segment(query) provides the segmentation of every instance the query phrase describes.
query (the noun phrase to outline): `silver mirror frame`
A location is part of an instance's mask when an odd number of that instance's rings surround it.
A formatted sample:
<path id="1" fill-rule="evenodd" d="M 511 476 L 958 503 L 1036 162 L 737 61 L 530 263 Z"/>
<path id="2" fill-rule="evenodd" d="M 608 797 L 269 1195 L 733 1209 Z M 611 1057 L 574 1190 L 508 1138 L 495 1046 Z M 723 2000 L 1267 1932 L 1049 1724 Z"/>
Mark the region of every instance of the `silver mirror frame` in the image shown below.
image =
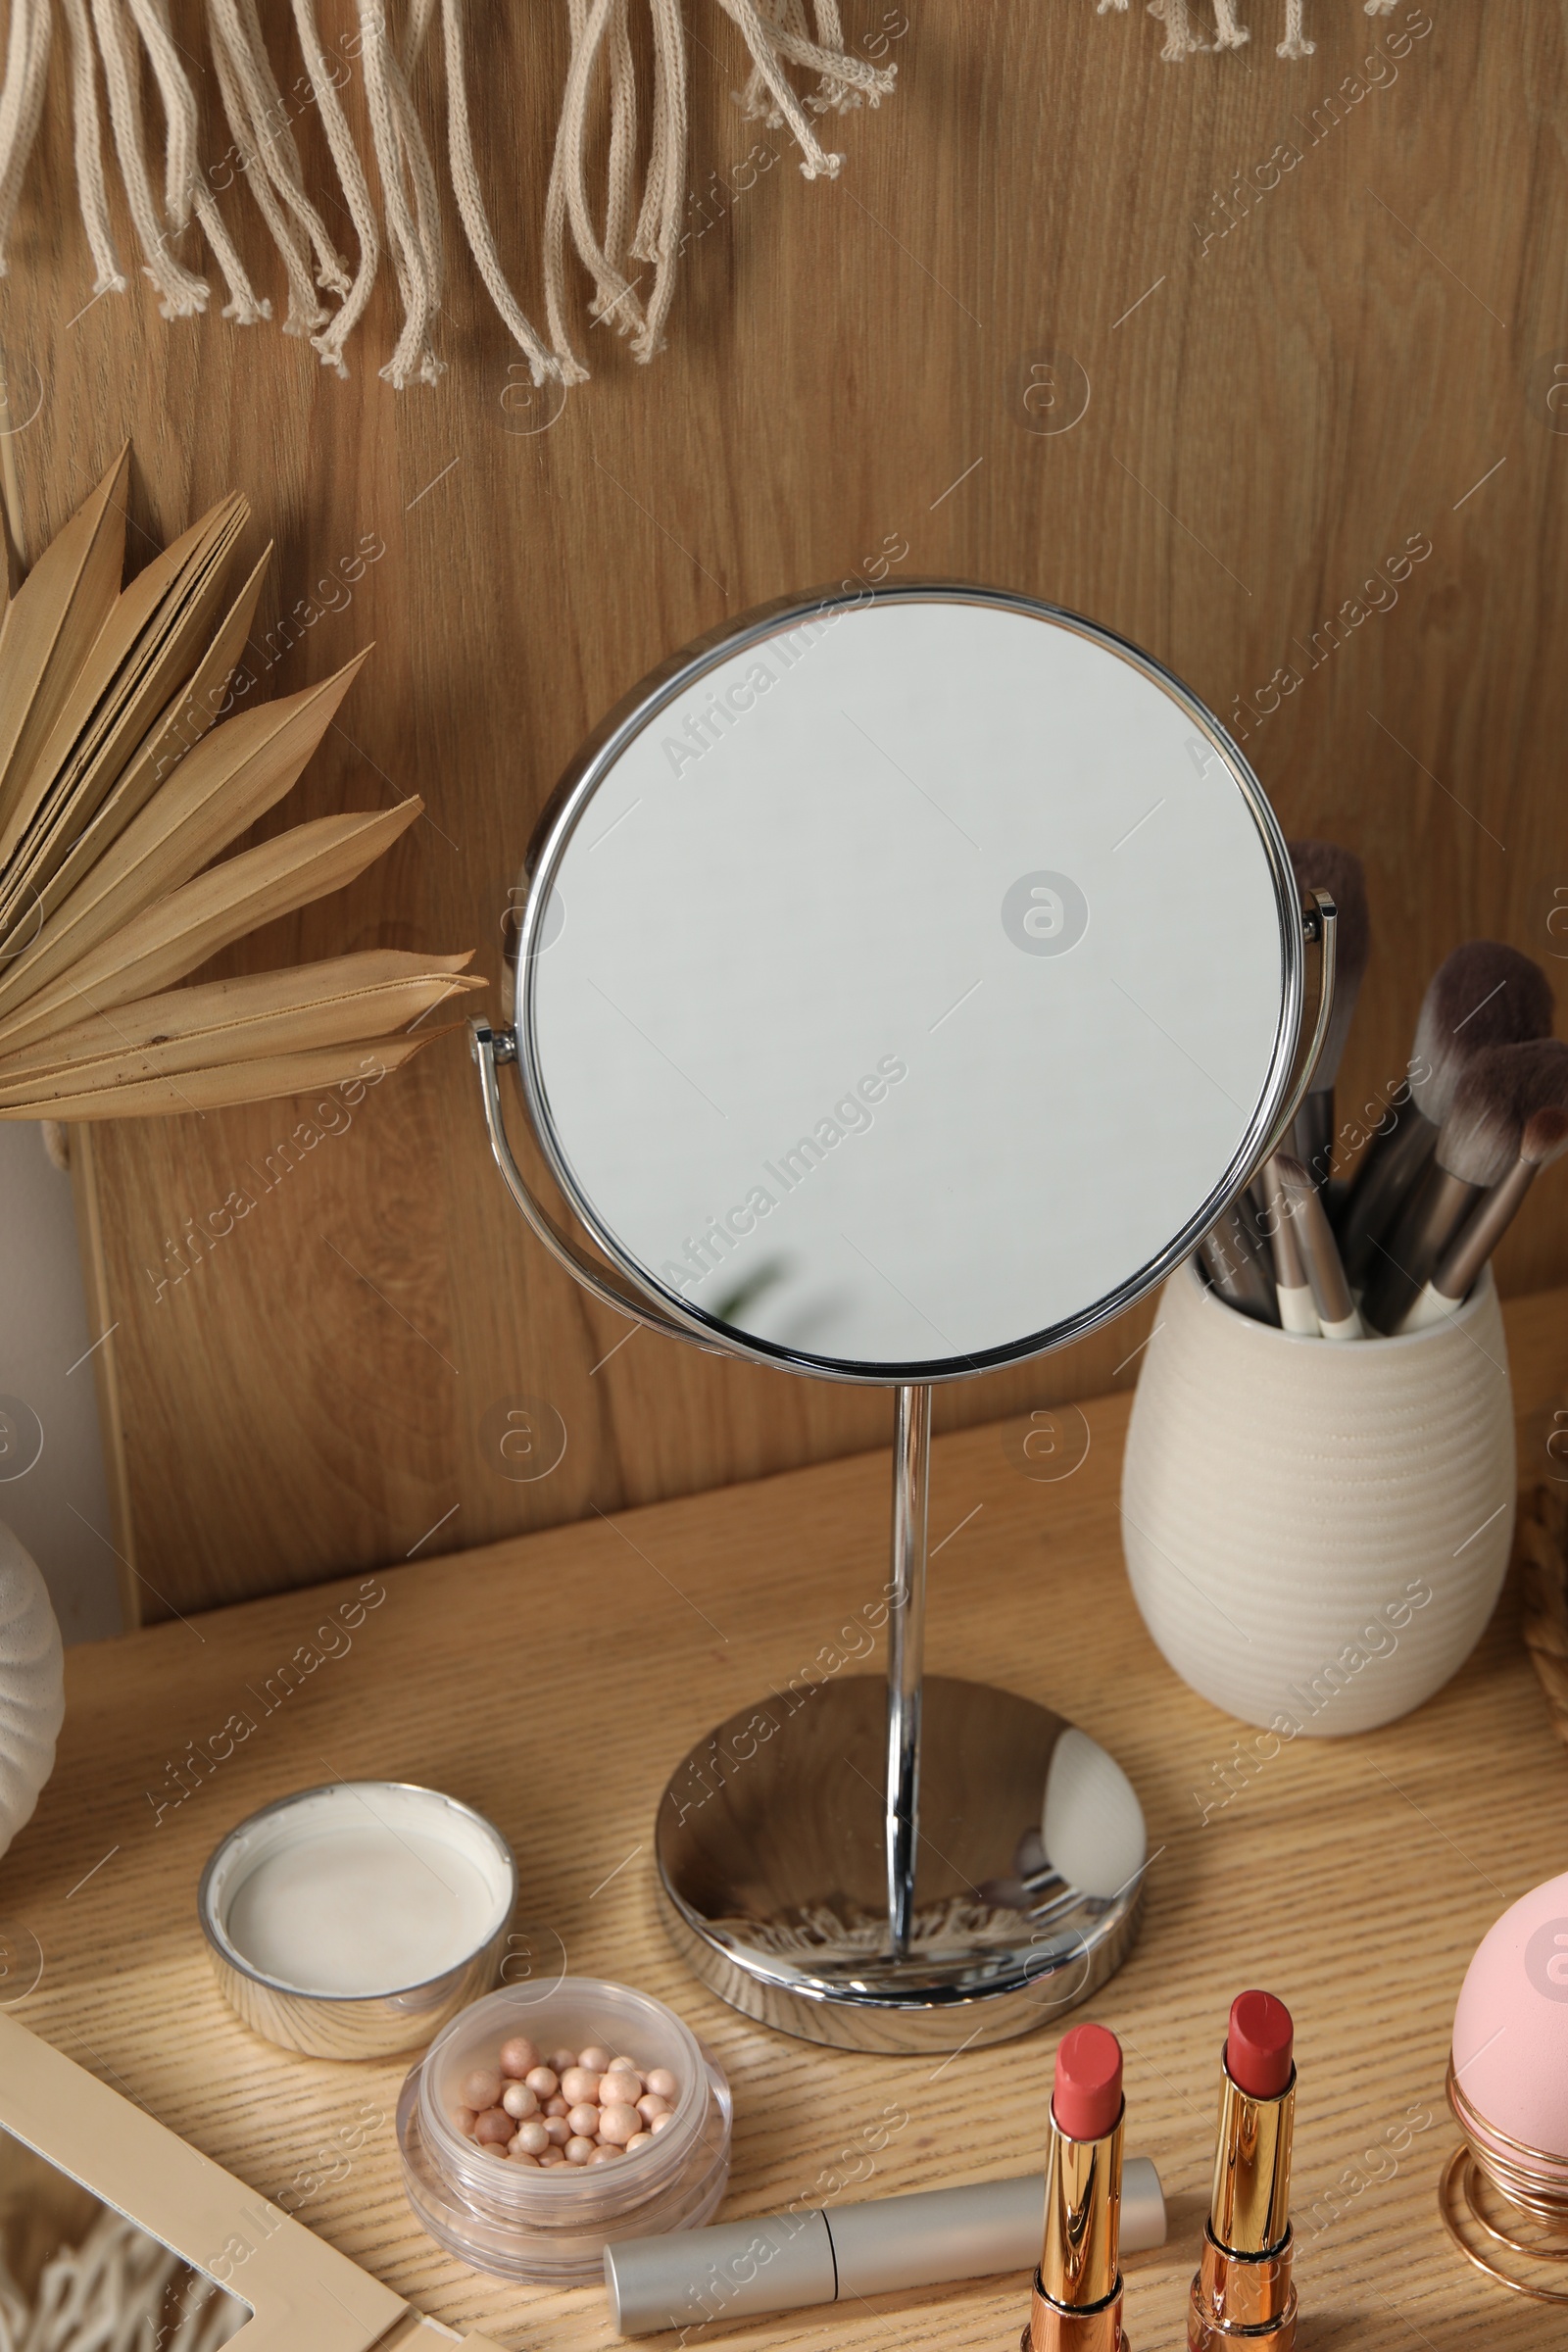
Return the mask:
<path id="1" fill-rule="evenodd" d="M 1303 1004 L 1306 924 L 1282 831 L 1259 782 L 1239 749 L 1213 715 L 1163 666 L 1113 632 L 1059 608 L 1002 591 L 943 581 L 912 581 L 892 586 L 779 600 L 710 633 L 650 674 L 614 708 L 568 765 L 538 825 L 526 858 L 528 887 L 515 956 L 513 1050 L 532 1128 L 557 1187 L 596 1248 L 637 1298 L 640 1317 L 707 1347 L 811 1377 L 892 1387 L 968 1379 L 1058 1348 L 1111 1321 L 1163 1282 L 1188 1255 L 1271 1149 L 1287 1118 Z M 1266 1088 L 1233 1158 L 1209 1196 L 1158 1256 L 1106 1297 L 1052 1327 L 971 1355 L 889 1364 L 820 1356 L 760 1338 L 715 1320 L 662 1285 L 632 1257 L 580 1186 L 556 1124 L 541 1065 L 535 983 L 545 912 L 568 847 L 600 785 L 632 741 L 669 705 L 723 662 L 786 628 L 874 605 L 956 602 L 1017 613 L 1070 629 L 1131 663 L 1176 703 L 1219 758 L 1249 806 L 1267 858 L 1277 908 L 1284 986 Z"/>
<path id="2" fill-rule="evenodd" d="M 924 1677 L 922 1652 L 932 1386 L 1033 1358 L 1105 1324 L 1168 1277 L 1288 1132 L 1323 1046 L 1334 1001 L 1336 907 L 1323 890 L 1303 905 L 1276 818 L 1250 764 L 1215 717 L 1157 662 L 1110 631 L 1046 603 L 959 583 L 920 581 L 780 600 L 711 633 L 654 671 L 610 713 L 569 765 L 538 824 L 525 860 L 528 888 L 516 952 L 512 1030 L 469 1025 L 492 1153 L 516 1205 L 549 1253 L 603 1303 L 650 1328 L 707 1350 L 814 1377 L 896 1389 L 887 1679 L 845 1677 L 828 1711 L 769 1724 L 779 1739 L 732 1788 L 712 1764 L 733 1719 L 688 1752 L 664 1790 L 654 1838 L 663 1914 L 675 1945 L 704 1984 L 745 2015 L 822 2044 L 870 2051 L 958 2050 L 1038 2030 L 1090 1996 L 1124 1960 L 1138 1933 L 1146 1864 L 1109 1897 L 1085 1896 L 1046 1867 L 1024 1869 L 1019 1834 L 1067 1722 L 1019 1695 Z M 780 630 L 872 603 L 917 601 L 991 606 L 1063 625 L 1126 660 L 1175 701 L 1221 760 L 1250 808 L 1268 861 L 1278 914 L 1284 987 L 1267 1086 L 1224 1177 L 1169 1247 L 1112 1295 L 1055 1327 L 974 1356 L 890 1366 L 821 1358 L 737 1332 L 664 1290 L 628 1254 L 578 1186 L 554 1122 L 539 1064 L 535 979 L 545 913 L 567 847 L 598 787 L 627 746 L 669 703 L 721 662 Z M 922 1747 L 928 1745 L 927 1789 L 951 1851 L 935 1857 L 961 1887 L 1004 1886 L 987 1935 L 956 1951 L 920 1835 Z M 538 1201 L 516 1162 L 505 1128 L 497 1069 L 516 1064 L 530 1124 L 564 1200 L 603 1255 L 592 1256 Z M 828 1790 L 852 1746 L 886 1757 L 878 1808 L 880 1829 L 836 1818 Z M 1306 944 L 1319 948 L 1320 981 L 1312 1040 L 1300 1052 Z M 868 1846 L 880 1848 L 881 1903 L 871 1891 Z"/>

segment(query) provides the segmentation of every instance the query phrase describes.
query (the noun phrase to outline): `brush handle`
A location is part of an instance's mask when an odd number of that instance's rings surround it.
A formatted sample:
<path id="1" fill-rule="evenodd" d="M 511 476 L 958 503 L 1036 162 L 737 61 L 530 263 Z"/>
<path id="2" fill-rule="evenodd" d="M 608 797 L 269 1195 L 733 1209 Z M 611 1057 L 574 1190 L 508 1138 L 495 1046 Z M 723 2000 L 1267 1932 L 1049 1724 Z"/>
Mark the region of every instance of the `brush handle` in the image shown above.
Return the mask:
<path id="1" fill-rule="evenodd" d="M 1272 1269 L 1263 1262 L 1262 1248 L 1240 1200 L 1225 1210 L 1199 1244 L 1199 1255 L 1213 1288 L 1232 1307 L 1269 1325 L 1278 1326 L 1279 1315 Z"/>
<path id="2" fill-rule="evenodd" d="M 1430 1280 L 1408 1310 L 1399 1326 L 1399 1337 L 1426 1329 L 1446 1319 L 1454 1312 L 1462 1301 L 1443 1296 Z"/>
<path id="3" fill-rule="evenodd" d="M 1427 1285 L 1401 1326 L 1401 1330 L 1419 1329 L 1455 1309 L 1468 1293 L 1515 1216 L 1537 1173 L 1536 1164 L 1520 1159 L 1502 1180 L 1486 1194 L 1441 1257 Z"/>
<path id="4" fill-rule="evenodd" d="M 1364 1286 L 1375 1259 L 1375 1247 L 1421 1174 L 1437 1143 L 1439 1128 L 1410 1103 L 1399 1112 L 1396 1126 L 1369 1143 L 1338 1224 L 1339 1245 L 1348 1279 L 1354 1288 Z"/>
<path id="5" fill-rule="evenodd" d="M 1363 1298 L 1363 1310 L 1372 1328 L 1384 1333 L 1397 1333 L 1408 1311 L 1485 1189 L 1465 1182 L 1435 1162 L 1385 1242 L 1376 1245 L 1380 1261 Z"/>
<path id="6" fill-rule="evenodd" d="M 1296 1221 L 1317 1317 L 1324 1337 L 1338 1341 L 1357 1340 L 1366 1336 L 1348 1283 L 1323 1200 L 1306 1169 L 1297 1159 L 1280 1154 L 1276 1164 Z"/>
<path id="7" fill-rule="evenodd" d="M 1291 1335 L 1319 1338 L 1323 1335 L 1310 1288 L 1290 1289 L 1278 1285 L 1277 1291 L 1281 1327 Z"/>
<path id="8" fill-rule="evenodd" d="M 1286 1332 L 1303 1336 L 1319 1336 L 1320 1327 L 1296 1220 L 1296 1209 L 1287 1187 L 1279 1157 L 1268 1162 L 1263 1173 L 1267 1201 L 1268 1237 L 1272 1253 L 1281 1326 Z"/>
<path id="9" fill-rule="evenodd" d="M 1309 1091 L 1303 1100 L 1293 1124 L 1290 1148 L 1291 1155 L 1303 1167 L 1315 1190 L 1322 1192 L 1327 1186 L 1332 1169 L 1334 1138 L 1334 1090 L 1331 1084 Z"/>

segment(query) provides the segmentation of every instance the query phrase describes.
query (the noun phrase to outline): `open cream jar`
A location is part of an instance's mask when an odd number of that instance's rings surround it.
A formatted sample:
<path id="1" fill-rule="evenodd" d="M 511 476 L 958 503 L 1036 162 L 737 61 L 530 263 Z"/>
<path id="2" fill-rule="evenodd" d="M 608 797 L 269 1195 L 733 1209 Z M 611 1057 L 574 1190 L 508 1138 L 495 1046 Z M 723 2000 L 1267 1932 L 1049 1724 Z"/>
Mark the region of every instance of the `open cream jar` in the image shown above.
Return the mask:
<path id="1" fill-rule="evenodd" d="M 306 2055 L 346 2059 L 389 2056 L 420 2046 L 495 1981 L 517 1889 L 514 1860 L 503 1837 L 481 1814 L 435 1790 L 388 1782 L 345 1782 L 298 1792 L 256 1812 L 224 1838 L 203 1871 L 197 1904 L 220 1989 L 243 2022 L 276 2043 Z"/>

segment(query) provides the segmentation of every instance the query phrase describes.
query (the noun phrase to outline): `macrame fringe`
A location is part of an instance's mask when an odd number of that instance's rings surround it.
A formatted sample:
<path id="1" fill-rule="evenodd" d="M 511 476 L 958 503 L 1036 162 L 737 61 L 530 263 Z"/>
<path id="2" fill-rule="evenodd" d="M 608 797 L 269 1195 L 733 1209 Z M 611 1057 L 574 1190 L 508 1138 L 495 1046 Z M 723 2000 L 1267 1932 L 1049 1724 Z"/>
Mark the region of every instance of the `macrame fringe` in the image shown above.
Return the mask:
<path id="1" fill-rule="evenodd" d="M 4 90 L 0 94 L 0 274 L 5 270 L 4 253 L 20 195 L 24 169 L 41 119 L 52 35 L 52 18 L 47 0 L 12 0 Z"/>
<path id="2" fill-rule="evenodd" d="M 810 37 L 803 0 L 718 0 L 741 31 L 753 59 L 753 73 L 737 99 L 746 117 L 773 128 L 788 127 L 803 152 L 801 169 L 805 177 L 836 176 L 844 158 L 823 150 L 804 111 L 843 113 L 864 102 L 874 107 L 893 87 L 895 69 L 880 69 L 844 51 L 837 0 L 815 0 L 815 38 Z M 784 73 L 785 64 L 814 72 L 818 76 L 817 92 L 803 104 Z"/>
<path id="3" fill-rule="evenodd" d="M 1304 0 L 1286 0 L 1286 22 L 1285 36 L 1276 53 L 1282 58 L 1293 62 L 1301 60 L 1315 52 L 1315 44 L 1304 37 Z"/>
<path id="4" fill-rule="evenodd" d="M 1165 25 L 1165 38 L 1161 53 L 1166 62 L 1182 62 L 1194 51 L 1239 49 L 1250 39 L 1250 32 L 1239 20 L 1237 0 L 1212 0 L 1214 26 L 1213 42 L 1205 41 L 1193 27 L 1190 0 L 1148 0 L 1148 13 Z M 1304 0 L 1285 0 L 1284 37 L 1277 46 L 1277 54 L 1288 61 L 1299 61 L 1315 54 L 1315 43 L 1305 36 Z M 1370 18 L 1392 14 L 1396 0 L 1363 0 L 1364 13 Z M 1097 14 L 1126 13 L 1130 0 L 1097 0 Z M 775 5 L 799 12 L 800 0 L 775 0 Z"/>
<path id="5" fill-rule="evenodd" d="M 103 171 L 94 47 L 84 0 L 64 0 L 71 40 L 71 66 L 74 160 L 82 217 L 97 272 L 93 288 L 94 297 L 110 292 L 126 292 L 129 282 L 119 267 L 110 226 L 108 199 Z M 9 236 L 10 216 L 0 222 L 0 269 L 4 269 L 4 248 Z"/>
<path id="6" fill-rule="evenodd" d="M 247 326 L 273 316 L 251 282 L 218 203 L 218 186 L 246 186 L 277 253 L 288 294 L 282 332 L 308 339 L 323 365 L 347 376 L 346 347 L 366 310 L 384 256 L 389 257 L 402 310 L 396 348 L 379 373 L 396 387 L 436 382 L 445 368 L 431 342 L 445 279 L 437 169 L 413 94 L 427 49 L 439 48 L 445 99 L 446 162 L 467 248 L 498 315 L 527 360 L 534 382 L 587 380 L 568 321 L 572 258 L 589 278 L 592 321 L 628 338 L 633 358 L 647 364 L 662 350 L 674 287 L 687 187 L 687 51 L 681 0 L 565 0 L 571 53 L 546 197 L 542 256 L 546 333 L 539 333 L 515 298 L 500 260 L 471 131 L 465 0 L 358 0 L 354 67 L 322 46 L 315 0 L 289 0 L 304 80 L 318 116 L 359 257 L 351 270 L 306 188 L 301 158 L 255 0 L 205 0 L 209 47 L 233 171 L 220 184 L 201 154 L 201 115 L 187 54 L 172 34 L 168 0 L 58 0 L 68 33 L 74 156 L 78 202 L 95 270 L 93 296 L 128 290 L 112 226 L 100 88 L 107 102 L 108 143 L 142 260 L 166 318 L 204 313 L 212 289 L 175 248 L 202 239 L 227 289 L 222 316 Z M 879 102 L 893 90 L 896 73 L 847 51 L 837 0 L 715 1 L 746 42 L 750 74 L 735 99 L 747 116 L 792 133 L 807 178 L 835 177 L 844 159 L 824 148 L 812 120 Z M 0 275 L 43 108 L 57 0 L 11 0 L 0 115 Z M 638 179 L 642 108 L 632 11 L 647 11 L 654 50 L 645 160 Z M 362 76 L 374 171 L 361 152 L 338 92 L 356 66 Z M 161 203 L 149 168 L 145 74 L 163 127 Z M 588 161 L 606 124 L 604 188 L 590 190 Z M 805 96 L 790 75 L 815 77 Z"/>

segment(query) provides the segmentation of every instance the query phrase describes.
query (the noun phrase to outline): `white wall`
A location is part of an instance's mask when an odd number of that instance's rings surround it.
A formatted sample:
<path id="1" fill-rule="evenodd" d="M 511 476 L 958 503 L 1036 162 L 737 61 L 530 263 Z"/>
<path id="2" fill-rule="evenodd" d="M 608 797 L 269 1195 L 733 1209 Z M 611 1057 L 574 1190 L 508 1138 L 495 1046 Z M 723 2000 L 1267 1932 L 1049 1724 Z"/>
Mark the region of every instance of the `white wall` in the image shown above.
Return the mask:
<path id="1" fill-rule="evenodd" d="M 45 1577 L 66 1642 L 101 1638 L 120 1630 L 122 1620 L 94 1385 L 94 1366 L 88 1353 L 100 1334 L 88 1328 L 69 1176 L 55 1168 L 46 1153 L 37 1124 L 0 1121 L 0 1515 L 29 1551 Z M 38 1425 L 42 1432 L 42 1448 L 32 1460 Z M 21 1400 L 22 1412 L 9 1409 L 7 1399 Z"/>

